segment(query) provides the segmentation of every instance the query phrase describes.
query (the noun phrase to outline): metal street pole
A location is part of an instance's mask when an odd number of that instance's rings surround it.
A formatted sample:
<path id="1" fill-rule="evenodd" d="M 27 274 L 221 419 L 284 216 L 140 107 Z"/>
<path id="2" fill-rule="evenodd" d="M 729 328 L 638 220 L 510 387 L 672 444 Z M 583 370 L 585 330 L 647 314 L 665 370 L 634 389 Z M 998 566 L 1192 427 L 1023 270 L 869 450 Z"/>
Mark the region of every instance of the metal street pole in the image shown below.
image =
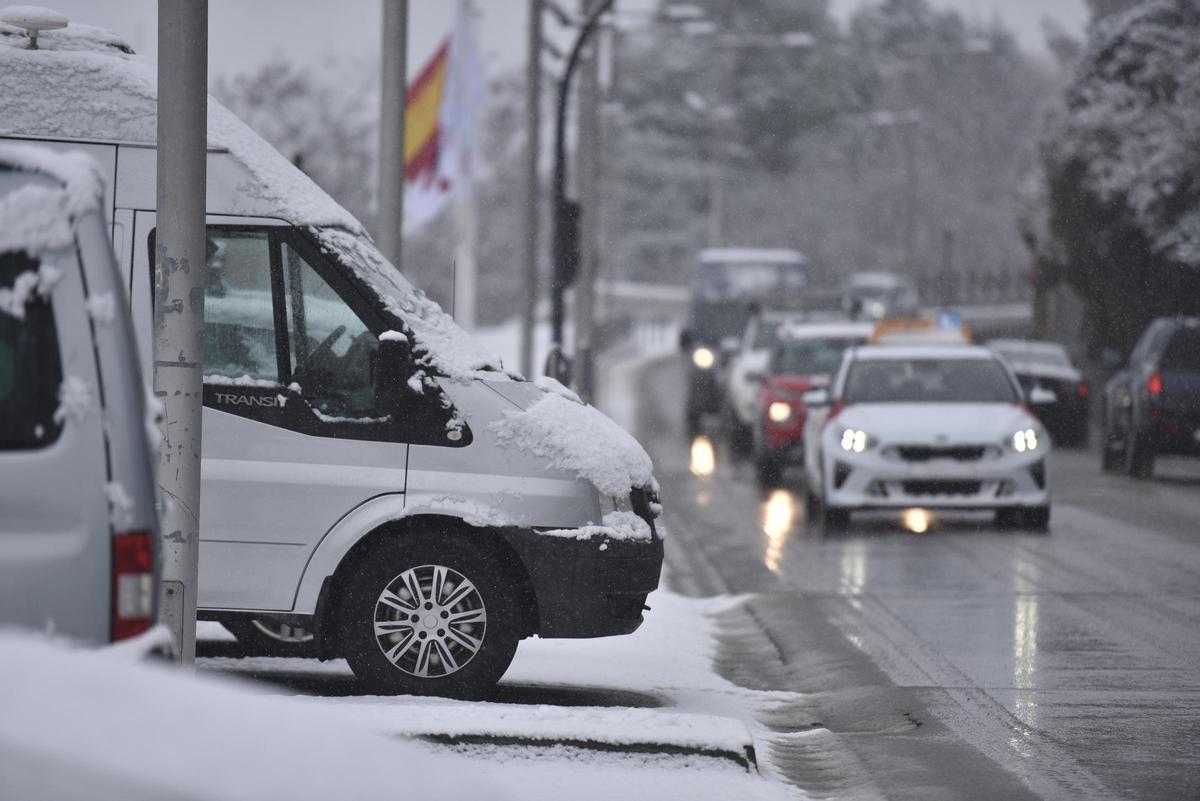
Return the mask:
<path id="1" fill-rule="evenodd" d="M 540 232 L 538 170 L 540 143 L 541 68 L 542 22 L 543 0 L 530 0 L 527 52 L 526 91 L 526 131 L 525 198 L 524 299 L 521 334 L 520 372 L 531 377 L 534 368 L 533 341 L 537 303 L 539 294 L 538 263 Z"/>
<path id="2" fill-rule="evenodd" d="M 407 34 L 408 0 L 383 0 L 382 27 L 380 134 L 378 197 L 378 209 L 376 232 L 379 249 L 398 269 L 402 267 L 405 164 L 405 116 L 407 85 Z"/>
<path id="3" fill-rule="evenodd" d="M 205 227 L 207 134 L 207 0 L 158 0 L 158 40 L 157 214 L 155 248 L 154 392 L 164 405 L 163 440 L 159 458 L 159 481 L 164 498 L 161 617 L 173 634 L 177 661 L 185 665 L 194 663 L 200 515 L 204 300 L 207 257 Z"/>
<path id="4" fill-rule="evenodd" d="M 579 206 L 566 198 L 566 176 L 565 137 L 566 111 L 571 79 L 580 59 L 582 49 L 593 31 L 600 16 L 611 7 L 613 0 L 594 0 L 570 52 L 564 73 L 559 82 L 556 115 L 553 190 L 553 206 L 554 218 L 551 325 L 552 351 L 549 365 L 551 374 L 556 378 L 564 377 L 566 364 L 563 352 L 564 293 L 573 280 L 572 265 L 578 254 L 578 245 L 576 221 Z"/>
<path id="5" fill-rule="evenodd" d="M 597 214 L 599 205 L 598 178 L 599 77 L 598 72 L 599 62 L 598 47 L 594 43 L 583 59 L 578 95 L 578 132 L 576 156 L 577 190 L 580 204 L 579 235 L 580 259 L 574 294 L 574 388 L 584 401 L 591 402 L 594 390 L 593 355 L 594 305 L 594 280 L 597 270 Z M 581 0 L 585 12 L 588 0 Z"/>

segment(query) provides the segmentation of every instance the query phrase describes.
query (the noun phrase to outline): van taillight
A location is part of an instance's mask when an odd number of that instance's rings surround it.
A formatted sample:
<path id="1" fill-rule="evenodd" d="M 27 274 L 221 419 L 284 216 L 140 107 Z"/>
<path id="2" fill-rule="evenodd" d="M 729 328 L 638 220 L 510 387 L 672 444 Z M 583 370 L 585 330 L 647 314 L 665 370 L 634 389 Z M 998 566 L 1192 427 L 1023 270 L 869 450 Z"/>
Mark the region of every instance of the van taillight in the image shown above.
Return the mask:
<path id="1" fill-rule="evenodd" d="M 1153 397 L 1157 397 L 1161 395 L 1163 386 L 1161 375 L 1158 371 L 1154 371 L 1149 378 L 1147 382 L 1147 392 Z"/>
<path id="2" fill-rule="evenodd" d="M 143 532 L 117 534 L 113 537 L 112 564 L 112 595 L 111 640 L 116 641 L 135 636 L 147 630 L 153 624 L 154 604 L 154 542 L 151 534 Z"/>

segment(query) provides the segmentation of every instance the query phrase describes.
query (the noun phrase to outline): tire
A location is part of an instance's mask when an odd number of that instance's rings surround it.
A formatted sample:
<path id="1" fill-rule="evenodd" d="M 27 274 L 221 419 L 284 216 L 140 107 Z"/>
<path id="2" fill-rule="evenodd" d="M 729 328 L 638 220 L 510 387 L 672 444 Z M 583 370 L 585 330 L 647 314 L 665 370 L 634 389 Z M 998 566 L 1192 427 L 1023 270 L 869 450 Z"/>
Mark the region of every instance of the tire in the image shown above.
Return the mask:
<path id="1" fill-rule="evenodd" d="M 1022 509 L 1015 507 L 1004 507 L 996 510 L 995 517 L 995 526 L 1000 529 L 1007 530 L 1017 529 L 1023 527 L 1023 520 Z"/>
<path id="2" fill-rule="evenodd" d="M 1043 533 L 1049 531 L 1050 514 L 1051 510 L 1049 505 L 1043 506 L 1031 507 L 1023 510 L 1022 519 L 1023 527 L 1029 530 Z"/>
<path id="3" fill-rule="evenodd" d="M 1123 454 L 1119 451 L 1115 451 L 1110 448 L 1106 442 L 1102 448 L 1101 455 L 1101 469 L 1105 472 L 1118 472 L 1122 467 Z"/>
<path id="4" fill-rule="evenodd" d="M 221 624 L 236 637 L 238 642 L 249 655 L 283 657 L 315 658 L 317 654 L 317 644 L 311 628 L 289 625 L 276 620 L 261 618 L 237 617 L 222 619 Z"/>
<path id="5" fill-rule="evenodd" d="M 756 481 L 760 489 L 770 489 L 776 487 L 780 482 L 782 472 L 781 465 L 773 459 L 765 457 L 760 457 L 755 464 L 755 473 Z"/>
<path id="6" fill-rule="evenodd" d="M 1153 473 L 1155 454 L 1152 447 L 1147 441 L 1147 437 L 1131 430 L 1127 435 L 1126 467 L 1128 474 L 1136 478 L 1150 478 Z"/>
<path id="7" fill-rule="evenodd" d="M 826 531 L 835 532 L 843 531 L 849 527 L 850 519 L 850 512 L 847 508 L 825 506 L 822 510 L 822 519 L 824 527 Z"/>
<path id="8" fill-rule="evenodd" d="M 1050 506 L 1023 507 L 1005 507 L 996 510 L 995 524 L 997 528 L 1008 530 L 1022 529 L 1040 532 L 1045 532 L 1049 530 Z"/>
<path id="9" fill-rule="evenodd" d="M 380 543 L 346 576 L 339 616 L 347 659 L 354 673 L 376 693 L 434 695 L 473 699 L 481 698 L 494 687 L 509 666 L 525 628 L 517 574 L 481 532 L 465 536 L 441 531 L 404 534 Z M 385 630 L 377 636 L 377 625 Z"/>
<path id="10" fill-rule="evenodd" d="M 753 432 L 751 428 L 740 423 L 733 414 L 730 414 L 726 421 L 725 431 L 730 453 L 735 461 L 743 461 L 751 455 L 753 450 Z"/>
<path id="11" fill-rule="evenodd" d="M 820 514 L 820 502 L 816 495 L 806 488 L 804 499 L 804 505 L 807 524 L 810 528 L 816 521 Z"/>

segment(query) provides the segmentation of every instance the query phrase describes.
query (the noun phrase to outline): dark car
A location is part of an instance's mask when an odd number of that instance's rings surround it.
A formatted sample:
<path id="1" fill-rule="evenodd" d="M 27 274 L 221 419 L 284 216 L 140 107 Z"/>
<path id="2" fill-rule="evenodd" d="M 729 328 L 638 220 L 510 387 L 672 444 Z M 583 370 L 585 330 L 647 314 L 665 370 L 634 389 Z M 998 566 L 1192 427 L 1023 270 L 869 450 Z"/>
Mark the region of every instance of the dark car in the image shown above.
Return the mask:
<path id="1" fill-rule="evenodd" d="M 1069 446 L 1085 446 L 1088 440 L 1090 395 L 1089 386 L 1063 346 L 1053 342 L 1012 339 L 997 339 L 989 342 L 987 346 L 1007 360 L 1027 395 L 1037 386 L 1054 393 L 1056 399 L 1052 403 L 1039 404 L 1031 408 L 1050 433 L 1056 445 Z"/>
<path id="2" fill-rule="evenodd" d="M 685 357 L 686 383 L 685 418 L 689 434 L 697 433 L 704 415 L 721 413 L 723 394 L 718 372 L 723 363 L 722 350 L 735 348 L 754 310 L 769 301 L 803 292 L 807 282 L 807 261 L 800 253 L 790 250 L 723 248 L 702 251 L 691 283 L 687 323 L 680 336 L 680 345 Z"/>
<path id="3" fill-rule="evenodd" d="M 1104 415 L 1105 435 L 1102 465 L 1105 470 L 1124 470 L 1135 476 L 1148 478 L 1152 473 L 1156 456 L 1162 454 L 1200 456 L 1200 317 L 1157 318 L 1146 330 L 1131 353 L 1128 365 L 1108 382 L 1104 396 Z"/>

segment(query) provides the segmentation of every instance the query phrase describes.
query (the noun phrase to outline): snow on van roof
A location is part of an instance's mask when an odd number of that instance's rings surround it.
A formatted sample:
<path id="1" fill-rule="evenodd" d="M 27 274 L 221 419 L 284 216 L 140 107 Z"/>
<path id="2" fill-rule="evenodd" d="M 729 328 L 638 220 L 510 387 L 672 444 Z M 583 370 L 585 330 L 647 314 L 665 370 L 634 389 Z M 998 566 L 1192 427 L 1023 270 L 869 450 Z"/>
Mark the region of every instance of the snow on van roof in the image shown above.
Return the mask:
<path id="1" fill-rule="evenodd" d="M 72 221 L 85 212 L 98 207 L 103 193 L 103 179 L 98 166 L 92 159 L 81 153 L 55 153 L 45 148 L 27 145 L 0 145 L 0 167 L 41 174 L 57 182 L 57 186 L 39 182 L 22 186 L 0 198 L 0 252 L 20 250 L 34 256 L 71 246 L 74 240 Z"/>
<path id="2" fill-rule="evenodd" d="M 44 136 L 48 138 L 104 140 L 157 144 L 157 74 L 155 64 L 139 57 L 114 32 L 74 23 L 63 29 L 42 32 L 38 50 L 26 50 L 27 38 L 22 29 L 0 23 L 0 133 Z M 276 211 L 277 216 L 299 225 L 338 226 L 355 231 L 362 230 L 358 221 L 210 95 L 208 99 L 208 145 L 228 150 L 257 180 L 240 188 Z"/>
<path id="3" fill-rule="evenodd" d="M 0 23 L 0 134 L 157 144 L 157 72 L 154 64 L 137 56 L 116 34 L 103 29 L 72 23 L 66 28 L 41 33 L 38 50 L 25 49 L 28 39 L 21 29 Z M 238 185 L 237 190 L 256 202 L 261 214 L 315 229 L 321 244 L 347 258 L 353 268 L 410 327 L 429 364 L 453 378 L 471 378 L 486 370 L 491 380 L 501 376 L 499 360 L 478 345 L 439 306 L 414 287 L 375 249 L 362 225 L 310 179 L 210 95 L 208 99 L 208 140 L 210 148 L 225 150 L 250 173 L 251 180 Z"/>

